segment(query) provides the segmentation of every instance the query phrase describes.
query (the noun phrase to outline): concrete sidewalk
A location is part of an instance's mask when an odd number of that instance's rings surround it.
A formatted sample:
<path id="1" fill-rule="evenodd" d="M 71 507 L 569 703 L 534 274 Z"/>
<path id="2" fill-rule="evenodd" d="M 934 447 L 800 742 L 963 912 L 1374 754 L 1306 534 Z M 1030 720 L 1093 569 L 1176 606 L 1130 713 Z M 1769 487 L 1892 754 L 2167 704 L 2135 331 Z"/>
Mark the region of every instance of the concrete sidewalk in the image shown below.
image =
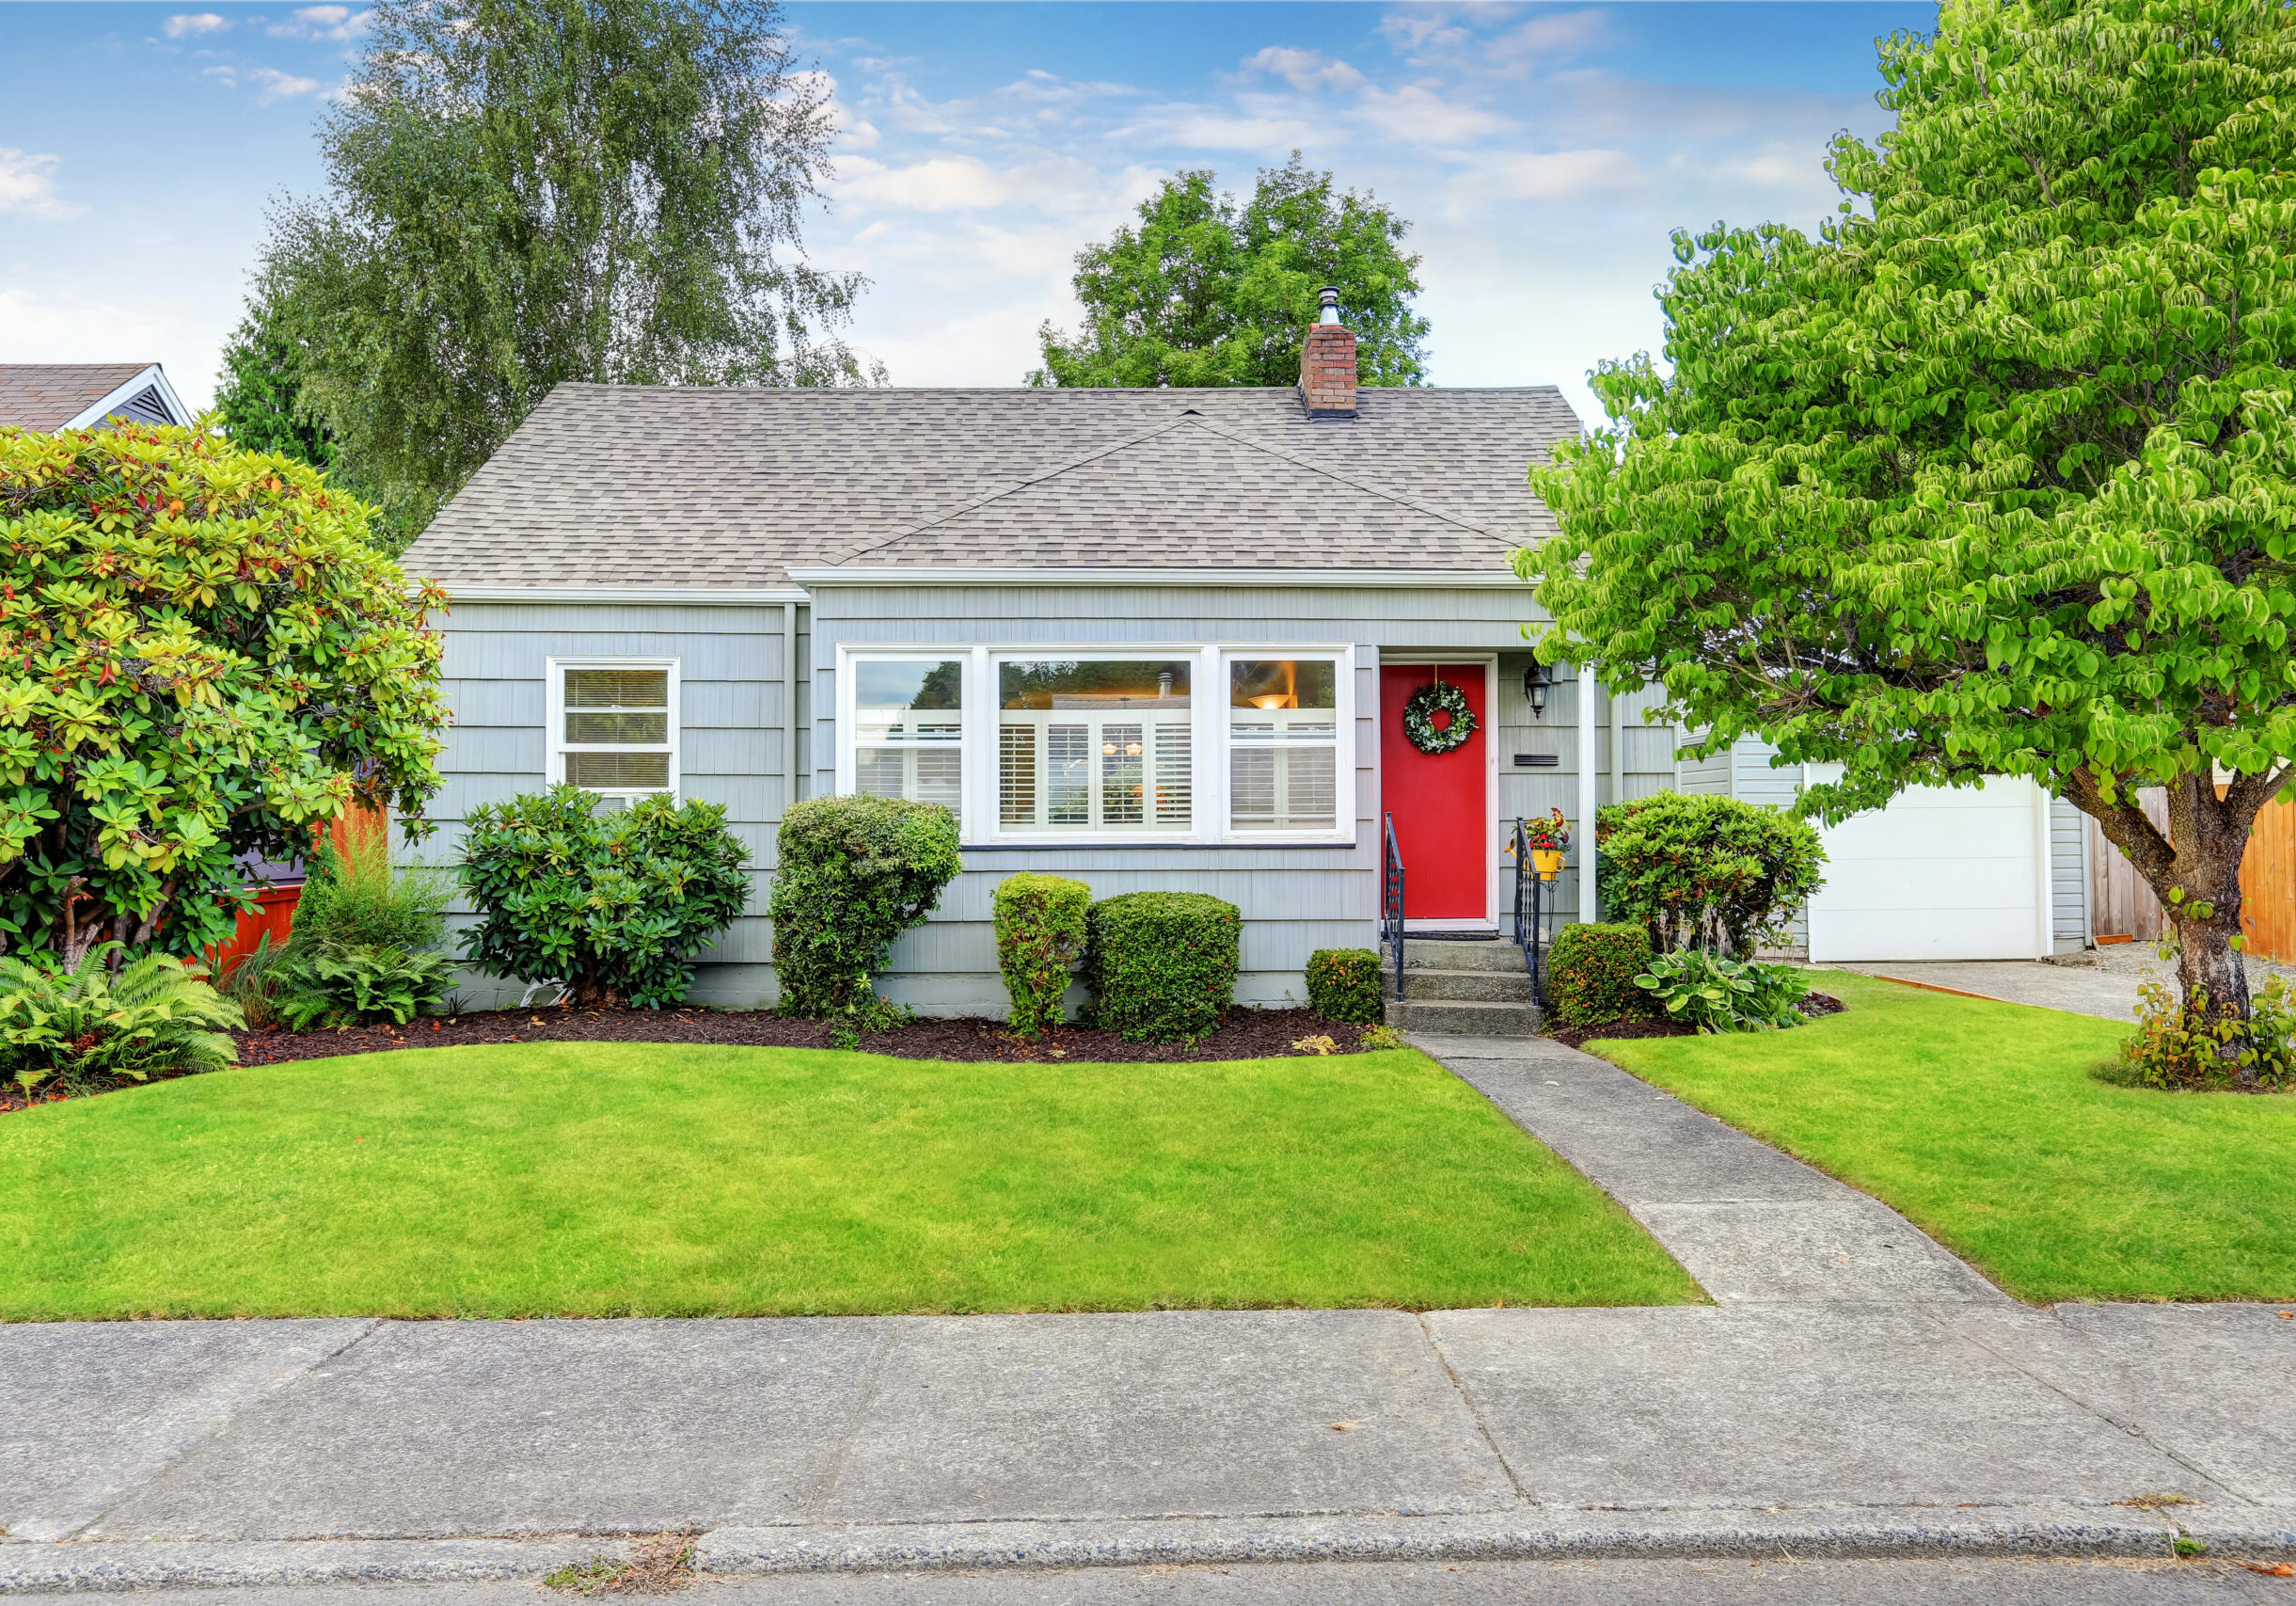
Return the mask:
<path id="1" fill-rule="evenodd" d="M 594 1536 L 698 1528 L 706 1567 L 731 1573 L 880 1567 L 1791 1554 L 2164 1554 L 2177 1530 L 2241 1554 L 2296 1553 L 2296 1326 L 2272 1308 L 1840 1306 L 1557 1311 L 1168 1312 L 1097 1315 L 684 1321 L 118 1323 L 0 1328 L 0 1589 L 525 1576 L 603 1548 Z M 2165 1490 L 2193 1501 L 2159 1511 L 2113 1503 Z"/>

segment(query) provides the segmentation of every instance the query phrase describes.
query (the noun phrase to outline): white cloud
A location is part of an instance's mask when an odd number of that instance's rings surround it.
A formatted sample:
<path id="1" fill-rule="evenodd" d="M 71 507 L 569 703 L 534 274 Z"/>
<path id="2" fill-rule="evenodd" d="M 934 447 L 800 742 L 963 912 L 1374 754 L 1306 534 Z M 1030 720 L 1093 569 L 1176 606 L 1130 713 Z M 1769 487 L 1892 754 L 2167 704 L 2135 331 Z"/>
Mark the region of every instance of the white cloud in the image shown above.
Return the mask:
<path id="1" fill-rule="evenodd" d="M 267 33 L 283 38 L 344 40 L 355 38 L 367 24 L 367 13 L 344 5 L 325 4 L 298 8 L 285 20 L 269 25 Z"/>
<path id="2" fill-rule="evenodd" d="M 1436 85 L 1412 84 L 1389 92 L 1367 86 L 1359 102 L 1362 116 L 1390 140 L 1423 146 L 1458 146 L 1509 132 L 1515 126 L 1510 119 L 1445 95 Z"/>
<path id="3" fill-rule="evenodd" d="M 55 191 L 55 178 L 61 159 L 55 153 L 34 153 L 8 147 L 0 147 L 0 214 L 11 213 L 51 220 L 65 220 L 78 215 L 85 209 L 58 199 Z"/>
<path id="4" fill-rule="evenodd" d="M 182 318 L 132 295 L 120 301 L 86 300 L 68 294 L 45 295 L 19 287 L 0 287 L 0 360 L 30 362 L 166 361 L 170 377 L 189 405 L 202 405 L 213 375 L 191 359 L 194 352 L 206 357 L 213 337 L 203 329 L 193 332 Z M 187 391 L 187 382 L 195 380 L 197 389 Z"/>
<path id="5" fill-rule="evenodd" d="M 258 68 L 247 74 L 258 89 L 257 105 L 269 105 L 282 99 L 294 98 L 316 93 L 323 87 L 319 80 L 292 74 L 269 68 Z"/>
<path id="6" fill-rule="evenodd" d="M 1328 58 L 1316 52 L 1288 47 L 1269 46 L 1244 60 L 1243 66 L 1245 73 L 1262 72 L 1280 76 L 1294 88 L 1307 93 L 1329 88 L 1358 89 L 1368 82 L 1364 74 L 1345 61 Z"/>
<path id="7" fill-rule="evenodd" d="M 297 98 L 320 92 L 323 87 L 319 80 L 292 74 L 271 68 L 242 69 L 227 64 L 203 69 L 202 73 L 228 88 L 238 88 L 244 82 L 256 89 L 256 104 L 266 107 L 283 99 Z"/>
<path id="8" fill-rule="evenodd" d="M 1113 137 L 1131 143 L 1164 143 L 1189 151 L 1236 151 L 1261 153 L 1282 152 L 1293 148 L 1322 150 L 1345 142 L 1345 128 L 1307 117 L 1305 107 L 1274 107 L 1259 116 L 1248 106 L 1236 111 L 1183 104 L 1154 106 L 1140 122 L 1113 131 Z"/>
<path id="9" fill-rule="evenodd" d="M 1641 169 L 1632 157 L 1617 150 L 1586 150 L 1570 151 L 1518 154 L 1501 158 L 1486 169 L 1492 189 L 1509 199 L 1550 202 L 1574 200 L 1600 191 L 1614 191 L 1640 183 Z"/>
<path id="10" fill-rule="evenodd" d="M 230 20 L 214 13 L 178 14 L 167 17 L 163 25 L 165 33 L 169 40 L 201 36 L 225 30 L 231 26 Z"/>
<path id="11" fill-rule="evenodd" d="M 859 209 L 898 210 L 929 214 L 973 213 L 1015 207 L 1061 215 L 1106 211 L 1116 197 L 1136 198 L 1156 183 L 1154 170 L 1135 166 L 1112 174 L 1080 159 L 1046 156 L 1000 166 L 972 155 L 935 155 L 898 167 L 858 156 L 842 161 L 836 199 Z"/>

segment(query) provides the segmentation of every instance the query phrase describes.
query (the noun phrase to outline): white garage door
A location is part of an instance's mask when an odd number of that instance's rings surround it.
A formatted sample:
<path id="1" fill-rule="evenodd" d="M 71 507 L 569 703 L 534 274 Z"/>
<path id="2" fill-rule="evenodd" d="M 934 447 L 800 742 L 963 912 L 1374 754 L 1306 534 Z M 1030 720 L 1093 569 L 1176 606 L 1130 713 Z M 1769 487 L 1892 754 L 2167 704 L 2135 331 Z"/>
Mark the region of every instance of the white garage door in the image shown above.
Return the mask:
<path id="1" fill-rule="evenodd" d="M 1912 788 L 1883 808 L 1820 831 L 1828 855 L 1825 887 L 1811 900 L 1808 946 L 1813 962 L 2032 959 L 2047 953 L 2047 814 L 2045 794 L 2029 779 L 1996 777 L 1978 788 Z M 1811 766 L 1807 777 L 1813 783 L 1839 774 L 1835 767 Z"/>

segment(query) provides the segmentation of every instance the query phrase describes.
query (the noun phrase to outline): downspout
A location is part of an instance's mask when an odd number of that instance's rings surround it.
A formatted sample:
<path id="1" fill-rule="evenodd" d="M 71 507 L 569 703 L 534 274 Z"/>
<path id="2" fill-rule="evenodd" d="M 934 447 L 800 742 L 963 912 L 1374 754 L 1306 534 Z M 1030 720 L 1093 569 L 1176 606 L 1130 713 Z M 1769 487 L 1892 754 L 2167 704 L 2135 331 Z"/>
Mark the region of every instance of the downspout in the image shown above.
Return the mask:
<path id="1" fill-rule="evenodd" d="M 784 601 L 782 605 L 783 626 L 783 680 L 784 688 L 784 747 L 783 816 L 798 799 L 799 759 L 799 700 L 797 645 L 797 603 Z"/>
<path id="2" fill-rule="evenodd" d="M 1598 918 L 1599 906 L 1594 828 L 1599 801 L 1599 750 L 1596 713 L 1597 682 L 1591 662 L 1579 666 L 1577 694 L 1578 760 L 1578 798 L 1576 843 L 1579 850 L 1578 920 L 1590 923 Z"/>

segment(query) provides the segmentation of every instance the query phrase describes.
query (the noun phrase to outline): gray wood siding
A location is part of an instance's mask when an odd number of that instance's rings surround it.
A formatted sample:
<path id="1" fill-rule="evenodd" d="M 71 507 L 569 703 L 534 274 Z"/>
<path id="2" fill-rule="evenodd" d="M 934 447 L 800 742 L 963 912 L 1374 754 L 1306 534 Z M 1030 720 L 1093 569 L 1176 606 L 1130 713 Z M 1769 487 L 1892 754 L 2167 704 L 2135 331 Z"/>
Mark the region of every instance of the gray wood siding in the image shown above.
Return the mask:
<path id="1" fill-rule="evenodd" d="M 800 720 L 805 715 L 804 686 L 791 687 L 784 676 L 783 609 L 773 605 L 721 607 L 652 605 L 465 603 L 433 621 L 443 631 L 446 693 L 455 718 L 440 763 L 447 784 L 430 811 L 441 828 L 417 853 L 429 863 L 450 862 L 459 854 L 462 824 L 471 808 L 542 787 L 546 771 L 546 660 L 573 656 L 674 657 L 680 664 L 679 733 L 681 796 L 720 803 L 747 853 L 752 890 L 750 905 L 707 955 L 695 996 L 723 1003 L 762 1004 L 773 998 L 766 885 L 774 862 L 774 832 L 785 802 L 790 697 L 796 691 Z M 470 977 L 463 996 L 476 1007 L 516 1000 L 516 985 Z M 451 931 L 469 926 L 471 912 L 458 903 L 451 914 Z"/>
<path id="2" fill-rule="evenodd" d="M 1535 616 L 1528 589 L 1321 587 L 944 586 L 841 588 L 823 585 L 812 611 L 812 786 L 823 793 L 835 787 L 834 671 L 839 645 L 1023 647 L 1035 644 L 1334 643 L 1371 648 L 1400 657 L 1450 650 L 1500 653 L 1498 739 L 1551 752 L 1553 739 L 1572 742 L 1570 688 L 1559 686 L 1534 728 L 1522 690 L 1523 624 Z M 1025 869 L 1075 876 L 1102 897 L 1136 890 L 1202 891 L 1234 901 L 1245 914 L 1241 998 L 1262 1003 L 1304 1002 L 1303 965 L 1316 947 L 1375 946 L 1378 889 L 1378 652 L 1358 652 L 1354 677 L 1355 841 L 1352 846 L 999 847 L 967 849 L 965 870 L 929 923 L 896 945 L 886 993 L 925 1010 L 1002 1010 L 1005 999 L 996 972 L 989 898 L 1002 877 Z M 1556 803 L 1575 808 L 1575 753 L 1557 771 L 1512 771 L 1503 746 L 1499 803 L 1503 814 Z"/>
<path id="3" fill-rule="evenodd" d="M 2089 879 L 2085 854 L 2083 814 L 2064 798 L 2051 798 L 2050 807 L 2050 870 L 2051 881 L 2051 925 L 2054 952 L 2077 952 L 2090 945 L 2088 919 Z"/>

